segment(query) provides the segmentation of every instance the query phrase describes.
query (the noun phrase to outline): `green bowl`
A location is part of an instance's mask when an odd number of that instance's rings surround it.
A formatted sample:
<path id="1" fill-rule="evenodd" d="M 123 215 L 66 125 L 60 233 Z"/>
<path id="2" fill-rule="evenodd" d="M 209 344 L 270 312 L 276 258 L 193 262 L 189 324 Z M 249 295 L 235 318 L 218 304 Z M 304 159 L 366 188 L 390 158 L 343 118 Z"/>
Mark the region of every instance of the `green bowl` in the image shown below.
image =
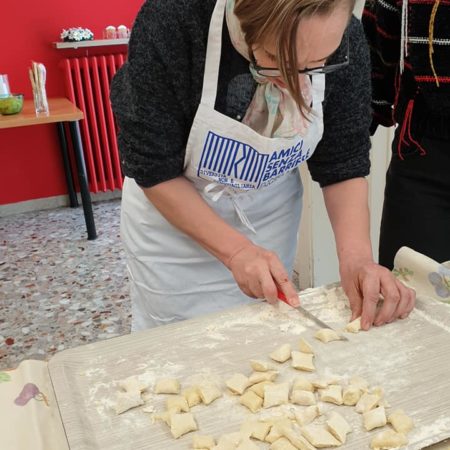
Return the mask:
<path id="1" fill-rule="evenodd" d="M 0 114 L 7 115 L 17 114 L 22 111 L 23 105 L 23 101 L 24 97 L 23 94 L 12 94 L 9 96 L 0 98 Z"/>

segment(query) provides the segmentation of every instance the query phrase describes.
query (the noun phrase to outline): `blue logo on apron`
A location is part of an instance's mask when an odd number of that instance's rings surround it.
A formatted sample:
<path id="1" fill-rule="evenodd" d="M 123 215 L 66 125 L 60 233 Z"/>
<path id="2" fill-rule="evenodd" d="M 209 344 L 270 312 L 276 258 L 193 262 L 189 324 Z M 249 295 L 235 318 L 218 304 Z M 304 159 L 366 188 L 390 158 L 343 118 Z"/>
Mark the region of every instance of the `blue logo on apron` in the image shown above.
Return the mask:
<path id="1" fill-rule="evenodd" d="M 303 142 L 301 138 L 298 143 L 289 148 L 266 154 L 260 153 L 252 147 L 242 142 L 232 139 L 220 136 L 210 131 L 207 136 L 202 153 L 197 173 L 197 177 L 240 189 L 256 189 L 270 185 L 278 178 L 286 172 L 296 168 L 310 156 L 310 148 L 305 152 L 303 148 Z"/>

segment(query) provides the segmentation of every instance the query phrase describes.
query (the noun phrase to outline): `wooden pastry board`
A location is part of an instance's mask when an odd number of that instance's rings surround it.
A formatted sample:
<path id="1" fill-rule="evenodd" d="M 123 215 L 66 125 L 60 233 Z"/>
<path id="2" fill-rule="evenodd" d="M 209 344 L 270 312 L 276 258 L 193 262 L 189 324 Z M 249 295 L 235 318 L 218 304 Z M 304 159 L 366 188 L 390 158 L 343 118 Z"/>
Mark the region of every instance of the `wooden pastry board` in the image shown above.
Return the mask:
<path id="1" fill-rule="evenodd" d="M 192 433 L 174 441 L 166 424 L 162 422 L 152 423 L 150 413 L 143 412 L 144 407 L 160 412 L 164 409 L 164 395 L 146 394 L 146 406 L 136 408 L 117 416 L 113 410 L 117 388 L 116 381 L 138 374 L 152 384 L 159 378 L 177 377 L 184 387 L 207 380 L 217 382 L 225 392 L 224 381 L 235 372 L 250 374 L 249 359 L 268 359 L 268 354 L 279 345 L 290 342 L 295 350 L 300 336 L 305 337 L 315 347 L 317 372 L 306 377 L 340 376 L 346 378 L 356 375 L 364 376 L 372 386 L 383 386 L 391 409 L 402 408 L 414 419 L 416 427 L 410 434 L 408 449 L 419 449 L 450 437 L 450 308 L 431 299 L 418 299 L 417 310 L 408 319 L 353 335 L 348 334 L 349 342 L 341 341 L 324 344 L 312 338 L 317 327 L 290 307 L 280 303 L 278 308 L 261 303 L 88 345 L 64 351 L 54 356 L 48 365 L 67 437 L 71 450 L 153 450 L 192 449 Z M 223 397 L 209 406 L 200 405 L 192 409 L 201 434 L 211 434 L 216 438 L 225 433 L 239 431 L 239 425 L 253 414 L 238 403 L 237 397 L 225 393 Z M 348 303 L 339 287 L 310 289 L 301 295 L 303 305 L 320 319 L 337 329 L 341 329 L 349 318 Z M 324 404 L 327 410 L 337 410 L 347 418 L 354 430 L 342 448 L 360 450 L 369 447 L 370 438 L 381 429 L 368 433 L 362 430 L 362 417 L 349 407 Z M 280 374 L 277 381 L 288 381 L 303 373 L 292 369 L 288 362 L 279 366 Z M 285 414 L 292 405 L 263 410 L 260 415 L 264 417 Z M 262 450 L 270 446 L 255 441 Z"/>

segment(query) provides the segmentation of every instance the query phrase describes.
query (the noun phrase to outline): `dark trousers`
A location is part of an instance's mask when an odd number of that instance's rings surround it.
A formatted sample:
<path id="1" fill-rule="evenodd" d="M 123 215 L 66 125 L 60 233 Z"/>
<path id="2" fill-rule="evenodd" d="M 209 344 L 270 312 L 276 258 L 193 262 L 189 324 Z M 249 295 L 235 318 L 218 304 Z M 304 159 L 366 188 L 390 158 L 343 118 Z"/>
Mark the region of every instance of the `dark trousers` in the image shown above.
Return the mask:
<path id="1" fill-rule="evenodd" d="M 446 141 L 424 137 L 421 141 L 422 146 L 427 152 L 422 157 L 417 149 L 408 152 L 407 148 L 403 153 L 404 161 L 397 156 L 397 150 L 398 129 L 393 144 L 393 156 L 386 177 L 386 185 L 380 235 L 379 258 L 380 264 L 392 269 L 395 254 L 401 246 L 407 246 L 439 262 L 450 261 L 450 141 Z"/>

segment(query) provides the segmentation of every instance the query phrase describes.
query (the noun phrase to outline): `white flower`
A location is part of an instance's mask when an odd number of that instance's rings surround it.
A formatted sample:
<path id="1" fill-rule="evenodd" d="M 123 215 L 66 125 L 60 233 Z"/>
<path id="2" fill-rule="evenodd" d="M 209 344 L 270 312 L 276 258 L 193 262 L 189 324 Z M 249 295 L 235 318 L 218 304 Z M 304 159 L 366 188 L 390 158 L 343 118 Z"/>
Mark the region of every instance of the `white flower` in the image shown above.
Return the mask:
<path id="1" fill-rule="evenodd" d="M 77 28 L 69 28 L 68 30 L 64 29 L 60 36 L 62 40 L 77 41 L 89 40 L 93 39 L 94 35 L 90 30 L 86 28 L 86 29 L 79 27 L 75 27 Z"/>

